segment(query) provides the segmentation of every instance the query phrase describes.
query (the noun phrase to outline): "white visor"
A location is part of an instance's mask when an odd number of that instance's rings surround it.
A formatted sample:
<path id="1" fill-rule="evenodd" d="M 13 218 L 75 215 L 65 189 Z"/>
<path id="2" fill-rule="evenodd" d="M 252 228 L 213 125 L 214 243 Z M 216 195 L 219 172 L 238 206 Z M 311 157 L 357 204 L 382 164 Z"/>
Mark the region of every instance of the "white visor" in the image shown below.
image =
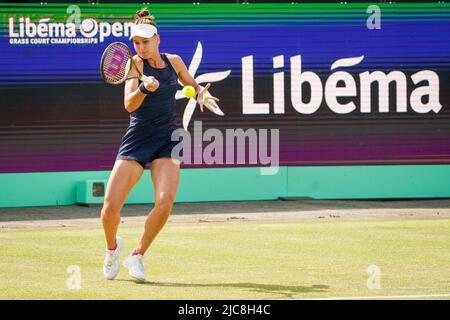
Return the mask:
<path id="1" fill-rule="evenodd" d="M 138 36 L 145 38 L 150 38 L 157 34 L 157 29 L 155 26 L 148 24 L 136 24 L 132 26 L 131 31 L 131 35 L 129 39 L 131 40 L 133 37 Z"/>

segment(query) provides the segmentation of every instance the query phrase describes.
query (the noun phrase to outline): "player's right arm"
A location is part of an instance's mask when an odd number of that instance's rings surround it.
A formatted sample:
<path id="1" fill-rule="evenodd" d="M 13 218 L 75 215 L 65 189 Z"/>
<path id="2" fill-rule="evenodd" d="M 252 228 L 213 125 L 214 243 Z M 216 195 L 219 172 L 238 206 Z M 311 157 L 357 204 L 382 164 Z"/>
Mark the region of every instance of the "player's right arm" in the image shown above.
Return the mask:
<path id="1" fill-rule="evenodd" d="M 124 106 L 126 110 L 130 113 L 136 110 L 140 107 L 146 96 L 147 95 L 143 93 L 138 89 L 139 83 L 138 79 L 139 73 L 133 68 L 132 68 L 128 79 L 125 83 L 124 92 Z M 143 61 L 139 56 L 135 55 L 133 59 L 136 68 L 143 74 Z M 144 83 L 145 88 L 150 91 L 155 91 L 159 85 L 156 79 L 149 77 L 155 79 L 156 83 L 149 85 L 146 83 Z"/>

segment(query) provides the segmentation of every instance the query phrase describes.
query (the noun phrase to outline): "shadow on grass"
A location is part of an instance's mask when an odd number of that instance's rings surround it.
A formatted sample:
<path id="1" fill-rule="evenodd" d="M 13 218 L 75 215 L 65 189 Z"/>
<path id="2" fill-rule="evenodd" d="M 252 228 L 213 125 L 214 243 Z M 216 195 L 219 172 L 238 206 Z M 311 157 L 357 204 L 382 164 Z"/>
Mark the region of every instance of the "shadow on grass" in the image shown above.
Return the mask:
<path id="1" fill-rule="evenodd" d="M 186 288 L 221 288 L 228 289 L 230 288 L 248 290 L 252 292 L 263 294 L 273 294 L 280 295 L 284 298 L 295 298 L 295 295 L 299 294 L 310 293 L 325 292 L 329 290 L 329 285 L 296 286 L 292 286 L 271 284 L 245 283 L 184 283 L 162 282 L 140 282 L 129 279 L 119 279 L 115 281 L 133 282 L 140 285 L 147 285 L 155 287 Z"/>

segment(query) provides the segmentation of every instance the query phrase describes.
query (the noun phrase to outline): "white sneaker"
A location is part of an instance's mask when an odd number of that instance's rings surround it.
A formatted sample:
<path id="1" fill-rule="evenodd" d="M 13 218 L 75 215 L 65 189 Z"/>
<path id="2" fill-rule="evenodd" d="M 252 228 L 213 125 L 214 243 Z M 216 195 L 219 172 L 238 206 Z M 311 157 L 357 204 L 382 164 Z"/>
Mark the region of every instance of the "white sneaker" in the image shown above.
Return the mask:
<path id="1" fill-rule="evenodd" d="M 103 268 L 103 272 L 106 279 L 111 280 L 115 278 L 119 272 L 120 268 L 120 264 L 119 257 L 121 251 L 123 247 L 123 240 L 118 236 L 117 235 L 116 240 L 117 247 L 114 251 L 108 250 L 106 248 L 106 250 Z"/>
<path id="2" fill-rule="evenodd" d="M 139 281 L 144 282 L 146 281 L 146 277 L 143 264 L 143 256 L 141 255 L 131 255 L 127 257 L 123 263 L 123 266 L 127 268 L 131 277 Z"/>

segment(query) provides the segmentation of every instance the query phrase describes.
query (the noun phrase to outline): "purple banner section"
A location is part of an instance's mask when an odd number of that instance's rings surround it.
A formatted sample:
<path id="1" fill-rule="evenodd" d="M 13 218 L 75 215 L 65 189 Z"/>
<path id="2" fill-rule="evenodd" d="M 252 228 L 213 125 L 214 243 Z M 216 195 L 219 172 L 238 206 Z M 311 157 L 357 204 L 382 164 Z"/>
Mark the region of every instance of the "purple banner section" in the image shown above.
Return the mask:
<path id="1" fill-rule="evenodd" d="M 196 110 L 188 127 L 193 143 L 195 136 L 195 122 L 203 123 L 200 135 L 202 148 L 197 145 L 191 145 L 191 161 L 183 163 L 184 168 L 213 167 L 264 166 L 259 156 L 256 163 L 249 161 L 250 144 L 261 144 L 260 140 L 245 140 L 245 145 L 234 144 L 233 163 L 227 162 L 225 155 L 227 150 L 226 137 L 227 130 L 249 132 L 253 130 L 259 134 L 265 131 L 269 146 L 267 151 L 270 156 L 271 137 L 270 132 L 277 129 L 279 133 L 279 151 L 278 158 L 280 166 L 295 166 L 413 164 L 450 164 L 450 143 L 449 108 L 444 106 L 438 114 L 419 114 L 411 112 L 399 114 L 383 113 L 336 115 L 323 104 L 315 114 L 303 115 L 288 107 L 284 115 L 243 115 L 239 101 L 243 97 L 220 94 L 221 106 L 225 113 L 224 117 Z M 113 167 L 119 144 L 128 124 L 128 115 L 120 104 L 123 97 L 122 88 L 116 87 L 110 88 L 103 85 L 69 86 L 27 88 L 26 95 L 19 89 L 1 90 L 3 101 L 0 134 L 0 171 L 4 173 L 109 170 Z M 217 129 L 222 133 L 224 157 L 216 163 L 206 163 L 203 156 L 206 148 L 212 143 L 203 137 L 212 129 Z M 223 84 L 213 86 L 211 92 L 234 92 L 240 84 L 229 80 Z M 265 90 L 255 90 L 255 102 L 271 101 Z M 186 100 L 177 101 L 177 116 L 181 126 Z M 441 104 L 449 106 L 448 96 L 441 94 Z M 245 153 L 245 163 L 237 162 L 238 153 Z M 200 152 L 201 162 L 195 162 L 194 155 L 195 151 Z M 260 81 L 260 88 L 272 86 Z M 50 99 L 56 90 L 59 98 Z M 68 97 L 67 101 L 58 101 L 64 96 Z M 448 82 L 441 83 L 441 87 L 448 86 Z"/>

